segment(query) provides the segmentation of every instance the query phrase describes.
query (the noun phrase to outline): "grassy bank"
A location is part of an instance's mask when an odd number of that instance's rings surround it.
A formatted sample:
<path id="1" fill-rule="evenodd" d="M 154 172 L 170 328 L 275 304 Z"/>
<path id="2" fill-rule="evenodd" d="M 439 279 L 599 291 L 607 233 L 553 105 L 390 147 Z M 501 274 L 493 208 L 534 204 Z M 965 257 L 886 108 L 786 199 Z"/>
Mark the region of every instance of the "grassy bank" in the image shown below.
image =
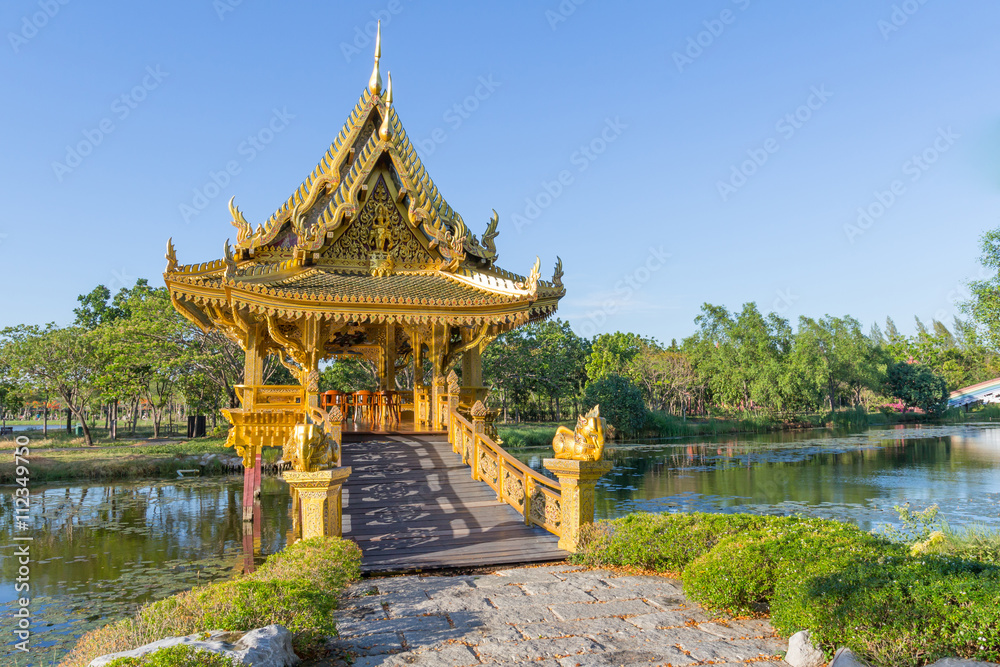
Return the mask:
<path id="1" fill-rule="evenodd" d="M 72 480 L 116 480 L 149 477 L 176 477 L 176 470 L 194 468 L 189 457 L 209 454 L 233 456 L 233 450 L 224 446 L 223 439 L 202 439 L 183 441 L 147 442 L 135 444 L 118 444 L 89 447 L 83 446 L 82 438 L 55 439 L 50 443 L 29 435 L 29 475 L 32 482 Z M 17 476 L 13 440 L 0 441 L 0 484 L 12 484 Z M 204 472 L 222 472 L 222 466 L 209 464 Z"/>
<path id="2" fill-rule="evenodd" d="M 1000 657 L 1000 566 L 996 565 L 1000 538 L 982 535 L 978 541 L 964 538 L 951 542 L 944 532 L 927 533 L 928 523 L 910 520 L 910 528 L 894 537 L 924 538 L 913 542 L 869 534 L 850 524 L 806 518 L 691 513 L 687 514 L 636 514 L 586 527 L 582 551 L 573 557 L 577 563 L 595 566 L 628 567 L 682 576 L 686 595 L 708 608 L 739 615 L 769 613 L 775 629 L 787 636 L 807 628 L 829 659 L 836 648 L 845 645 L 878 667 L 927 664 L 945 656 L 997 661 Z"/>
<path id="3" fill-rule="evenodd" d="M 83 667 L 97 656 L 129 650 L 163 638 L 219 629 L 234 631 L 246 631 L 277 623 L 293 632 L 293 646 L 299 657 L 315 657 L 322 653 L 326 637 L 336 636 L 336 628 L 333 616 L 341 590 L 360 576 L 361 550 L 352 542 L 336 538 L 314 538 L 299 542 L 268 558 L 255 573 L 224 582 L 207 585 L 143 606 L 132 616 L 84 635 L 69 655 L 60 663 L 60 667 Z"/>

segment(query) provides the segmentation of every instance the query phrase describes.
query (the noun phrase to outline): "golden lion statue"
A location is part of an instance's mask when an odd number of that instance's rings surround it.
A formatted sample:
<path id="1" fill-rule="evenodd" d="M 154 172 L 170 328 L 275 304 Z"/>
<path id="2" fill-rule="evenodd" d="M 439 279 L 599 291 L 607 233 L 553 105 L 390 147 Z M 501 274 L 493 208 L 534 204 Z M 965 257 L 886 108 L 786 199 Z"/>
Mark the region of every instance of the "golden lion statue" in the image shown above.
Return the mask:
<path id="1" fill-rule="evenodd" d="M 292 433 L 283 445 L 282 454 L 283 460 L 292 464 L 292 469 L 298 472 L 312 472 L 329 467 L 336 461 L 338 444 L 326 434 L 320 425 L 309 423 L 296 425 Z"/>
<path id="2" fill-rule="evenodd" d="M 603 454 L 606 423 L 599 413 L 599 404 L 584 416 L 579 416 L 575 432 L 563 426 L 559 427 L 552 443 L 556 458 L 583 461 L 600 461 Z"/>

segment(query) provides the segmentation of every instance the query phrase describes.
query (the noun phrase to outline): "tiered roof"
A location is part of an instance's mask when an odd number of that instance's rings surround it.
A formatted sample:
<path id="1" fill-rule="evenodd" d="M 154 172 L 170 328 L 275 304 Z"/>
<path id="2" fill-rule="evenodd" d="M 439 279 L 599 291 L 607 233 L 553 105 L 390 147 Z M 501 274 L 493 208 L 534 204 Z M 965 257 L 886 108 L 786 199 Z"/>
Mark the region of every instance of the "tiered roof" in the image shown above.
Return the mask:
<path id="1" fill-rule="evenodd" d="M 245 308 L 252 312 L 290 317 L 313 316 L 345 321 L 450 322 L 457 325 L 493 321 L 504 329 L 553 313 L 563 295 L 561 261 L 551 282 L 541 281 L 539 261 L 525 277 L 495 267 L 498 217 L 495 212 L 481 240 L 472 235 L 461 216 L 448 204 L 428 174 L 393 107 L 391 74 L 384 92 L 379 69 L 380 35 L 372 77 L 340 132 L 312 172 L 278 210 L 254 230 L 231 199 L 230 210 L 237 235 L 235 247 L 226 246 L 225 258 L 205 264 L 179 266 L 172 243 L 168 242 L 168 266 L 163 276 L 180 311 L 204 328 L 212 324 L 211 308 Z"/>

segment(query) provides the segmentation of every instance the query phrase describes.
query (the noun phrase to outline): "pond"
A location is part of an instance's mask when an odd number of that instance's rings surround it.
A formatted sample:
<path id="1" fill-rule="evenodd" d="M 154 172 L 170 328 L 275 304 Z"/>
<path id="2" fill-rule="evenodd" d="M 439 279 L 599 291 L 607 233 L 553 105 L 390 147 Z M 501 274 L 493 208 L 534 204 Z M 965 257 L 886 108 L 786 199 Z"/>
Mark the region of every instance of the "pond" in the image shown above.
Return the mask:
<path id="1" fill-rule="evenodd" d="M 94 484 L 39 485 L 31 490 L 31 530 L 14 530 L 12 486 L 0 498 L 0 550 L 4 564 L 0 586 L 0 613 L 4 618 L 4 649 L 0 664 L 37 665 L 56 664 L 84 632 L 131 613 L 140 603 L 163 598 L 202 583 L 228 578 L 243 569 L 242 524 L 242 476 L 217 477 Z M 15 652 L 10 632 L 12 615 L 16 608 L 16 564 L 14 535 L 32 535 L 29 580 L 33 617 L 30 654 Z M 265 477 L 262 481 L 261 502 L 265 519 L 261 527 L 261 552 L 270 554 L 282 548 L 291 529 L 290 498 L 283 480 Z"/>
<path id="2" fill-rule="evenodd" d="M 1000 530 L 1000 424 L 966 424 L 957 426 L 910 426 L 872 428 L 861 432 L 843 433 L 814 429 L 760 435 L 679 439 L 655 445 L 616 445 L 604 455 L 615 463 L 615 469 L 598 483 L 595 518 L 610 518 L 636 511 L 663 512 L 692 511 L 794 514 L 851 521 L 869 530 L 898 519 L 892 506 L 909 502 L 916 510 L 936 503 L 951 525 L 983 524 Z M 520 459 L 543 473 L 542 460 L 551 450 L 518 451 Z"/>
<path id="3" fill-rule="evenodd" d="M 762 435 L 680 439 L 653 445 L 617 445 L 606 451 L 616 468 L 598 484 L 596 518 L 609 518 L 635 511 L 663 512 L 690 510 L 784 514 L 796 513 L 852 521 L 868 529 L 896 519 L 891 506 L 909 501 L 916 509 L 937 503 L 951 524 L 982 524 L 1000 529 L 1000 424 L 872 428 L 855 433 L 835 433 L 821 429 Z M 129 614 L 141 602 L 162 598 L 200 583 L 226 578 L 242 570 L 241 476 L 95 484 L 40 485 L 32 489 L 31 591 L 34 616 L 31 655 L 15 654 L 11 634 L 5 637 L 2 664 L 42 665 L 55 664 L 83 632 Z M 272 553 L 283 547 L 291 529 L 290 498 L 281 479 L 263 478 L 261 553 Z M 11 486 L 0 497 L 0 551 L 4 564 L 0 578 L 0 598 L 5 630 L 14 610 L 16 565 L 12 537 L 29 533 L 15 530 Z M 537 470 L 551 449 L 515 452 Z"/>

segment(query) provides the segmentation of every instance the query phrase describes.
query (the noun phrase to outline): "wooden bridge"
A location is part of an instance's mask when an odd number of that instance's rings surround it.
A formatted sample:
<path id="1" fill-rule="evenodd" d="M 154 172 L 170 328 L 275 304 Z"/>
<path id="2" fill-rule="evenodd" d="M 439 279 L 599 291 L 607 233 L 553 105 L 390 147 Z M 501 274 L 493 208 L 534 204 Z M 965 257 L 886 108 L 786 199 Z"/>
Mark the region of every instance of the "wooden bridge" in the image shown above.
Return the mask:
<path id="1" fill-rule="evenodd" d="M 470 468 L 453 449 L 445 434 L 435 435 L 398 434 L 361 437 L 346 435 L 342 447 L 343 465 L 352 467 L 352 474 L 343 487 L 343 536 L 357 542 L 363 553 L 362 569 L 369 572 L 462 567 L 561 560 L 569 554 L 557 547 L 559 537 L 539 527 L 526 525 L 523 516 L 506 502 L 498 501 L 496 492 L 485 482 L 472 479 Z"/>

